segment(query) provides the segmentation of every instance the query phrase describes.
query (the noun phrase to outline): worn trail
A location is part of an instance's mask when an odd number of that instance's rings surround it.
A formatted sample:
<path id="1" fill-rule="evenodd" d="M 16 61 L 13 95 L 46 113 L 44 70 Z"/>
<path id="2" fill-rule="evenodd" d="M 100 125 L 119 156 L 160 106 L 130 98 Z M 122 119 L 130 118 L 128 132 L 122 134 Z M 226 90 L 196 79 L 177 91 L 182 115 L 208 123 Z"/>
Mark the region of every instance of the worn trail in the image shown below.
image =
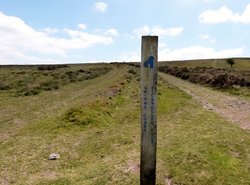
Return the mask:
<path id="1" fill-rule="evenodd" d="M 167 81 L 173 85 L 178 87 L 183 90 L 189 94 L 196 100 L 205 108 L 211 111 L 213 111 L 217 113 L 228 120 L 240 125 L 243 129 L 250 129 L 250 102 L 249 100 L 227 95 L 221 92 L 215 91 L 211 89 L 194 84 L 191 83 L 166 74 L 161 73 L 160 75 L 163 79 Z"/>

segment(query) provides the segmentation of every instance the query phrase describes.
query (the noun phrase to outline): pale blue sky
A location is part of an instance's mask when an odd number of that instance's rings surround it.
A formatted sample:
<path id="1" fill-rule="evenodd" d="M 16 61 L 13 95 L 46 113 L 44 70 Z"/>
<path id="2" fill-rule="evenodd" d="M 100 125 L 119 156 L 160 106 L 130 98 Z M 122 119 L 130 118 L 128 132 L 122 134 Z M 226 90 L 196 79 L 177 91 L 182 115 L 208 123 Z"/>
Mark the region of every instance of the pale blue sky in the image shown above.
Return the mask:
<path id="1" fill-rule="evenodd" d="M 140 61 L 140 45 L 141 35 L 159 35 L 159 60 L 172 60 L 206 58 L 238 57 L 239 56 L 248 57 L 250 54 L 250 2 L 246 0 L 133 0 L 105 0 L 101 1 L 87 0 L 42 0 L 38 1 L 30 0 L 0 0 L 0 64 L 26 64 L 49 63 L 79 63 L 101 61 L 99 62 L 111 61 Z"/>

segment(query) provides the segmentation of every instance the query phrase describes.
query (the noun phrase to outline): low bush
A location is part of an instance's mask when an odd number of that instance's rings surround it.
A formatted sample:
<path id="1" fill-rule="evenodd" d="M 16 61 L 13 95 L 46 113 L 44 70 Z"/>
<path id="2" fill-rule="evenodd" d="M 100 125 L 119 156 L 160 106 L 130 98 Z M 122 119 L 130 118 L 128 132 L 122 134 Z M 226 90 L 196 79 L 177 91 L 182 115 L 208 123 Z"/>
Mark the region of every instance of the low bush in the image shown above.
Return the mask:
<path id="1" fill-rule="evenodd" d="M 40 86 L 42 90 L 48 91 L 56 89 L 59 89 L 59 85 L 57 81 L 56 81 L 51 80 L 47 81 L 40 83 Z"/>
<path id="2" fill-rule="evenodd" d="M 11 88 L 10 85 L 3 82 L 0 82 L 0 90 L 9 90 Z"/>
<path id="3" fill-rule="evenodd" d="M 55 69 L 70 67 L 67 65 L 40 65 L 42 66 L 38 66 L 37 69 L 38 70 L 57 70 Z"/>
<path id="4" fill-rule="evenodd" d="M 38 85 L 34 85 L 30 86 L 25 86 L 21 87 L 16 90 L 16 95 L 19 96 L 27 96 L 36 95 L 40 93 L 41 91 L 41 87 Z"/>
<path id="5" fill-rule="evenodd" d="M 202 67 L 190 68 L 182 67 L 184 68 L 178 67 L 173 67 L 163 66 L 159 68 L 160 71 L 180 78 L 195 83 L 204 84 L 213 87 L 225 89 L 226 88 L 231 88 L 235 85 L 237 85 L 241 87 L 250 87 L 250 72 L 232 71 L 233 70 L 223 69 L 219 69 Z"/>

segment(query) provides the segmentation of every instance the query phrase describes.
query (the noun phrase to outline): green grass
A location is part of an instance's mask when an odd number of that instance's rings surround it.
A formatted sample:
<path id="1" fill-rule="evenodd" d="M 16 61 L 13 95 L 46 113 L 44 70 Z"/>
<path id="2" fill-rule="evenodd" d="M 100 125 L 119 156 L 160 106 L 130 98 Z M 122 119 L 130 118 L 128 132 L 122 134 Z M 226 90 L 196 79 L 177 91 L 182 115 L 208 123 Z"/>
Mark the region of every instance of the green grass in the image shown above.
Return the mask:
<path id="1" fill-rule="evenodd" d="M 241 87 L 235 86 L 234 87 L 227 89 L 225 89 L 221 90 L 223 89 L 218 90 L 234 96 L 238 96 L 243 98 L 250 99 L 250 92 L 249 88 L 245 87 Z"/>
<path id="2" fill-rule="evenodd" d="M 93 79 L 67 84 L 55 91 L 46 91 L 34 96 L 14 97 L 5 92 L 0 95 L 0 102 L 3 107 L 0 111 L 0 115 L 5 119 L 0 121 L 1 136 L 0 149 L 0 183 L 19 184 L 49 184 L 53 185 L 82 184 L 139 184 L 139 173 L 138 169 L 140 152 L 139 91 L 138 70 L 130 66 L 122 65 L 114 65 L 112 70 L 106 74 Z M 171 178 L 175 184 L 196 185 L 222 185 L 236 184 L 247 185 L 250 181 L 250 133 L 233 124 L 226 121 L 217 115 L 204 109 L 193 100 L 190 96 L 160 79 L 158 89 L 158 138 L 157 171 L 157 184 L 165 184 L 166 178 Z M 57 152 L 62 156 L 59 160 L 52 161 L 48 160 L 49 153 Z"/>
<path id="3" fill-rule="evenodd" d="M 249 174 L 249 153 L 250 151 L 249 132 L 239 129 L 237 126 L 230 124 L 215 114 L 202 109 L 191 101 L 185 101 L 185 106 L 174 113 L 175 114 L 166 120 L 163 120 L 167 118 L 161 118 L 159 122 L 169 128 L 167 129 L 160 129 L 160 136 L 159 155 L 162 159 L 169 170 L 169 174 L 173 177 L 173 181 L 182 184 L 242 184 L 248 184 L 250 179 Z"/>

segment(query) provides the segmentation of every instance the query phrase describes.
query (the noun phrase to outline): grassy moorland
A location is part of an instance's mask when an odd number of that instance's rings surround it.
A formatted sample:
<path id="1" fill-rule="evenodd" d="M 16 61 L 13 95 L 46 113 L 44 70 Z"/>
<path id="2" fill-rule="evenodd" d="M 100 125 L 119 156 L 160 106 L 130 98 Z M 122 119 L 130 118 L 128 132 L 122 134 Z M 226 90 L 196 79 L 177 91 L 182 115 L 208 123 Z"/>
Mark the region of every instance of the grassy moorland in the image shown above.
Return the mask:
<path id="1" fill-rule="evenodd" d="M 66 67 L 51 70 L 45 69 L 39 70 L 37 66 L 29 67 L 0 67 L 0 82 L 4 88 L 0 92 L 0 184 L 49 184 L 53 185 L 72 184 L 76 185 L 91 184 L 139 184 L 140 127 L 139 114 L 139 69 L 129 65 L 121 64 L 100 64 L 96 65 L 70 65 Z M 248 185 L 250 181 L 250 131 L 241 129 L 238 125 L 227 121 L 215 113 L 205 109 L 190 96 L 178 88 L 168 83 L 167 77 L 160 77 L 158 88 L 158 137 L 157 170 L 157 184 L 198 185 Z M 60 153 L 60 159 L 52 161 L 47 158 L 53 152 Z M 56 80 L 57 88 L 48 88 L 43 82 L 55 83 Z"/>
<path id="2" fill-rule="evenodd" d="M 160 66 L 163 65 L 163 66 L 167 64 L 168 66 L 175 67 L 197 67 L 197 66 L 201 67 L 205 67 L 222 68 L 226 68 L 230 69 L 232 67 L 225 61 L 228 59 L 202 59 L 200 60 L 192 60 L 180 61 L 162 62 L 161 61 Z M 235 63 L 233 66 L 233 69 L 240 70 L 250 70 L 250 58 L 233 58 L 233 59 Z"/>

